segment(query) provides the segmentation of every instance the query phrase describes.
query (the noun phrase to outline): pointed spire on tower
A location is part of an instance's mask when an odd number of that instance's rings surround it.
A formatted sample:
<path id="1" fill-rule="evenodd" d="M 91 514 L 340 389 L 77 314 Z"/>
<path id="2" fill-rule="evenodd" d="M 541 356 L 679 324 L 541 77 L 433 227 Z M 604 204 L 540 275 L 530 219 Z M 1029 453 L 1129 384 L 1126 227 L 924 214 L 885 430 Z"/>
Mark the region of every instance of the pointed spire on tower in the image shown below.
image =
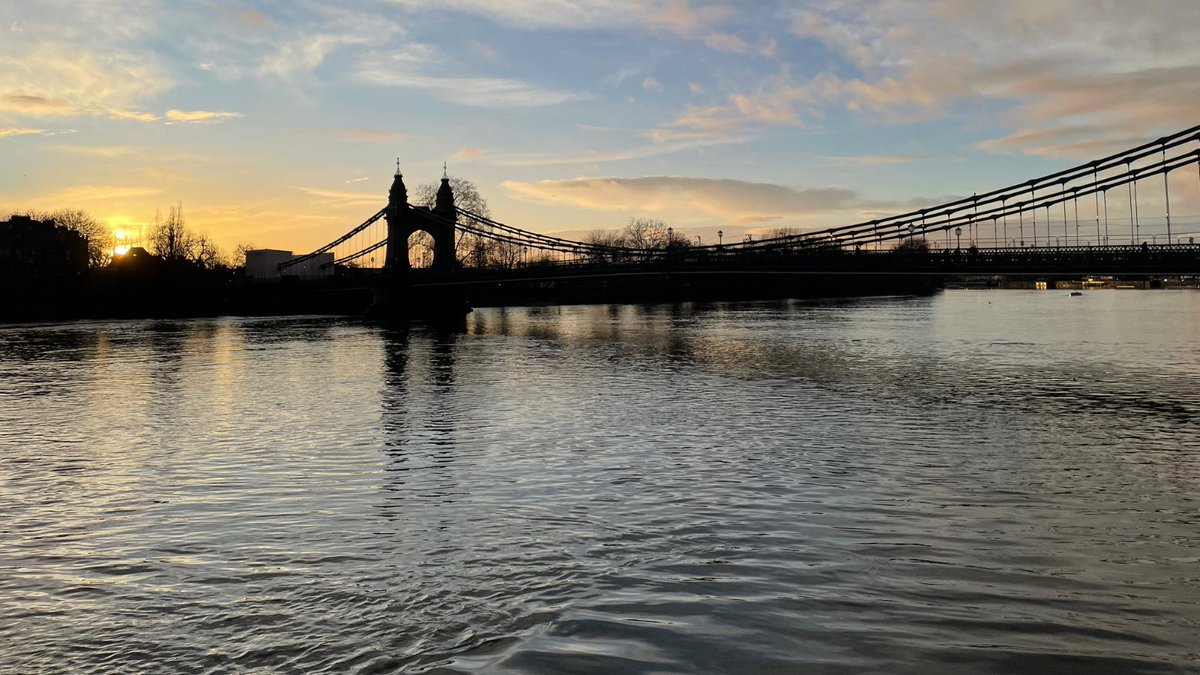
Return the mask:
<path id="1" fill-rule="evenodd" d="M 445 161 L 443 167 L 443 177 L 441 178 L 440 185 L 435 198 L 435 211 L 444 218 L 451 219 L 455 218 L 455 210 L 453 190 L 448 177 Z"/>
<path id="2" fill-rule="evenodd" d="M 407 204 L 407 189 L 403 182 L 402 176 L 399 165 L 401 161 L 397 158 L 397 166 L 393 182 L 389 191 L 389 206 L 401 206 Z"/>

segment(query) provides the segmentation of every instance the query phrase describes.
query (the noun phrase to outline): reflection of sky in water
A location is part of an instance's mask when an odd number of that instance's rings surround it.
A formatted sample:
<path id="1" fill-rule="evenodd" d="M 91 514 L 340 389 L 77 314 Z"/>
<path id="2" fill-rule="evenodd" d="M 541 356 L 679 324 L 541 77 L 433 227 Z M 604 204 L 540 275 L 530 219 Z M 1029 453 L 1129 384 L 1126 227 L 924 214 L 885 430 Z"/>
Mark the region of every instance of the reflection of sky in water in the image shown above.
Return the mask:
<path id="1" fill-rule="evenodd" d="M 1190 655 L 1196 614 L 1196 438 L 1200 437 L 1200 294 L 1181 292 L 961 292 L 929 297 L 820 302 L 486 309 L 471 314 L 458 326 L 378 326 L 348 319 L 306 318 L 91 323 L 0 327 L 0 497 L 6 505 L 0 596 L 10 608 L 8 662 L 24 670 L 191 667 L 335 671 L 442 663 L 465 669 L 792 670 L 832 663 L 854 670 L 912 671 L 939 663 L 1009 671 L 1064 666 L 1116 672 L 1146 670 Z"/>

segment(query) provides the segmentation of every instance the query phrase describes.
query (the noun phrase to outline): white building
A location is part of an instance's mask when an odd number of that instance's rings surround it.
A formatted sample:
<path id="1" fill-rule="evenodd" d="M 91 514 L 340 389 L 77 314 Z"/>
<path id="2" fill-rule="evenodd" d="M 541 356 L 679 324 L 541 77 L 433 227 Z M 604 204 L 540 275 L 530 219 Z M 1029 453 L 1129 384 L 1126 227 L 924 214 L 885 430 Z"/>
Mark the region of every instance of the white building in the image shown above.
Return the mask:
<path id="1" fill-rule="evenodd" d="M 322 253 L 284 269 L 282 275 L 278 265 L 296 257 L 292 251 L 264 249 L 246 251 L 246 261 L 245 274 L 256 282 L 277 281 L 283 276 L 296 276 L 302 278 L 317 278 L 331 276 L 334 271 L 333 264 L 334 256 L 332 252 Z"/>

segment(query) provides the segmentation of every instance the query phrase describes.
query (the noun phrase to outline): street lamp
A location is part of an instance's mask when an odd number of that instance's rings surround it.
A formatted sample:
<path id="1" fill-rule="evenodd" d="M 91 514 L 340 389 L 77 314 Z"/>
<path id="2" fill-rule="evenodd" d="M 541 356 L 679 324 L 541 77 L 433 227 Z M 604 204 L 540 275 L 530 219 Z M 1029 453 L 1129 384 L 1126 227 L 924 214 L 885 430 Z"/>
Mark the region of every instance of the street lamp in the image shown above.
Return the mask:
<path id="1" fill-rule="evenodd" d="M 956 243 L 956 249 L 961 249 L 961 241 L 962 227 L 955 227 Z"/>
<path id="2" fill-rule="evenodd" d="M 723 230 L 718 230 L 719 245 L 723 245 Z"/>
<path id="3" fill-rule="evenodd" d="M 670 247 L 673 243 L 673 228 L 668 226 L 667 231 L 667 246 Z"/>

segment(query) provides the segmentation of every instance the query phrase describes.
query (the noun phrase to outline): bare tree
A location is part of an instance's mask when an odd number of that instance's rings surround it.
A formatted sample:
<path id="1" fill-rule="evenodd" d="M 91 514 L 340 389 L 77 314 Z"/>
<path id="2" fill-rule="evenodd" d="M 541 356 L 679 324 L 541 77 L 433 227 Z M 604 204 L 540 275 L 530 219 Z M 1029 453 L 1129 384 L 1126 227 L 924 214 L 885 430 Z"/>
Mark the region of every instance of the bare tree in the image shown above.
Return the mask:
<path id="1" fill-rule="evenodd" d="M 623 230 L 622 237 L 627 247 L 639 249 L 656 249 L 665 248 L 668 244 L 668 226 L 662 220 L 642 217 L 636 217 L 631 219 L 629 223 Z"/>
<path id="2" fill-rule="evenodd" d="M 590 255 L 591 260 L 598 263 L 609 262 L 617 262 L 622 256 L 618 249 L 626 247 L 626 240 L 624 234 L 620 231 L 614 230 L 596 229 L 584 236 L 583 242 L 606 248 L 611 250 L 604 252 L 597 251 Z"/>
<path id="3" fill-rule="evenodd" d="M 492 250 L 499 243 L 472 233 L 459 230 L 455 244 L 455 255 L 460 264 L 467 266 L 485 267 L 494 256 Z M 457 207 L 484 217 L 490 217 L 490 210 L 486 200 L 479 192 L 474 183 L 466 179 L 454 176 L 449 176 L 450 185 L 454 193 L 454 200 Z M 440 185 L 440 181 L 418 184 L 410 191 L 410 200 L 414 205 L 433 208 L 436 203 L 436 195 Z M 409 244 L 410 261 L 420 260 L 422 256 L 433 250 L 433 242 L 429 235 L 423 232 L 410 237 Z M 459 224 L 469 222 L 465 217 L 459 216 Z M 500 257 L 510 257 L 506 254 Z"/>
<path id="4" fill-rule="evenodd" d="M 219 248 L 207 234 L 201 233 L 193 235 L 193 247 L 190 260 L 206 268 L 211 269 L 224 265 L 223 257 Z"/>
<path id="5" fill-rule="evenodd" d="M 246 255 L 248 251 L 254 250 L 258 247 L 252 243 L 246 242 L 242 242 L 236 246 L 231 263 L 231 267 L 240 268 L 244 268 L 246 264 Z"/>
<path id="6" fill-rule="evenodd" d="M 181 202 L 170 208 L 167 216 L 163 218 L 161 211 L 157 212 L 149 234 L 148 241 L 154 253 L 166 260 L 177 262 L 189 262 L 205 268 L 214 268 L 224 263 L 219 247 L 215 243 L 207 234 L 194 232 L 186 226 Z"/>
<path id="7" fill-rule="evenodd" d="M 187 230 L 180 201 L 176 206 L 171 207 L 166 218 L 162 216 L 161 211 L 156 211 L 155 218 L 148 237 L 152 252 L 164 259 L 175 261 L 191 259 L 195 244 L 193 235 Z"/>

